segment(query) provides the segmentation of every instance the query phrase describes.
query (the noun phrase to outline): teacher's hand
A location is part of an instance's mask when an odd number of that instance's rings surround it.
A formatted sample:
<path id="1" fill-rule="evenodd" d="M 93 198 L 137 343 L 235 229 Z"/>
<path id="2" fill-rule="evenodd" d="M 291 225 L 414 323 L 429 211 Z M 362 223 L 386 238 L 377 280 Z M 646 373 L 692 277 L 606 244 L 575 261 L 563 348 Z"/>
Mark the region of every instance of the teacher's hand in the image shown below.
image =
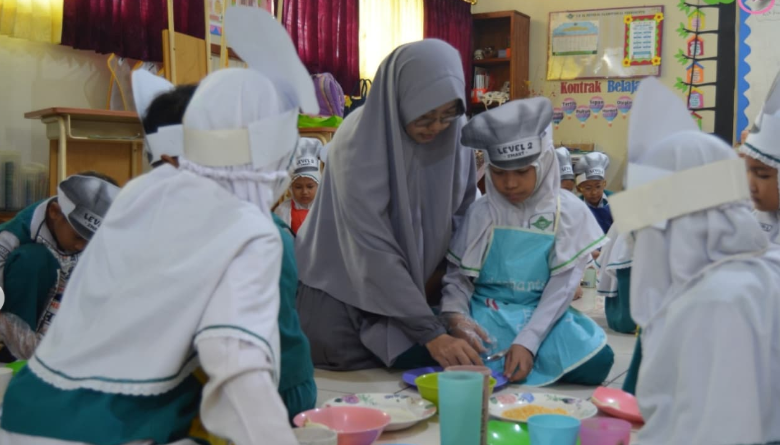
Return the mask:
<path id="1" fill-rule="evenodd" d="M 466 340 L 474 350 L 481 354 L 487 353 L 486 344 L 491 344 L 491 340 L 488 334 L 480 327 L 478 323 L 466 315 L 453 313 L 447 313 L 443 315 L 446 321 L 446 325 L 449 333 L 456 338 Z"/>
<path id="2" fill-rule="evenodd" d="M 506 378 L 513 382 L 523 381 L 531 371 L 534 362 L 534 358 L 530 351 L 523 346 L 514 344 L 511 347 L 506 357 L 504 374 Z"/>
<path id="3" fill-rule="evenodd" d="M 433 358 L 443 367 L 462 365 L 483 365 L 482 361 L 477 352 L 471 347 L 467 341 L 455 338 L 447 334 L 443 334 L 427 343 L 426 346 Z"/>

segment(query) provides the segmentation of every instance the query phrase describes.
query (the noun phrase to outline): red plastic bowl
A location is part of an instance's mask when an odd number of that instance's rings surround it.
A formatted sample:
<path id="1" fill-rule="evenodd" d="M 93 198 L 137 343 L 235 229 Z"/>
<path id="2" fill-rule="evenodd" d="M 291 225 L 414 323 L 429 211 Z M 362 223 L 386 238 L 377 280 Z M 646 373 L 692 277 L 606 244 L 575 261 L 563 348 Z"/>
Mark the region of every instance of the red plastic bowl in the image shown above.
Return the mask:
<path id="1" fill-rule="evenodd" d="M 591 398 L 591 402 L 600 410 L 609 415 L 627 420 L 636 423 L 643 423 L 643 419 L 636 399 L 633 395 L 616 388 L 599 387 L 595 391 Z"/>
<path id="2" fill-rule="evenodd" d="M 391 420 L 390 416 L 384 412 L 376 409 L 363 407 L 350 407 L 342 406 L 313 409 L 299 414 L 292 420 L 297 427 L 304 427 L 307 421 L 323 425 L 338 433 L 338 445 L 371 445 L 378 439 Z"/>

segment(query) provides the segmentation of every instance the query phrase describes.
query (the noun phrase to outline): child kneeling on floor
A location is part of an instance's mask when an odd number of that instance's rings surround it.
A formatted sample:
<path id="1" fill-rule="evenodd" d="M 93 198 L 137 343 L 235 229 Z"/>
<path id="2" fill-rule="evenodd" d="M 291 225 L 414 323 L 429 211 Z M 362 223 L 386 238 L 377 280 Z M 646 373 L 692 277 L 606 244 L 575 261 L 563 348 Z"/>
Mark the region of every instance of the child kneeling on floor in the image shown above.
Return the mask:
<path id="1" fill-rule="evenodd" d="M 113 179 L 95 172 L 85 172 L 67 178 L 58 185 L 58 195 L 23 209 L 11 220 L 0 226 L 0 283 L 5 294 L 6 301 L 0 316 L 0 350 L 0 362 L 16 359 L 29 359 L 57 313 L 65 288 L 82 252 L 100 224 L 119 189 Z"/>
<path id="2" fill-rule="evenodd" d="M 544 143 L 551 138 L 552 105 L 545 97 L 512 102 L 474 117 L 463 129 L 462 144 L 484 150 L 490 167 L 486 180 L 487 198 L 476 201 L 469 209 L 462 229 L 455 235 L 448 255 L 449 265 L 442 302 L 442 311 L 451 334 L 468 340 L 480 351 L 487 352 L 482 340 L 492 338 L 492 352 L 508 351 L 504 359 L 487 363 L 492 367 L 503 372 L 511 381 L 533 386 L 549 385 L 557 381 L 591 385 L 601 384 L 606 378 L 615 359 L 604 331 L 594 321 L 569 307 L 591 254 L 606 242 L 605 235 L 583 202 L 570 193 L 561 192 L 559 166 L 552 144 Z"/>

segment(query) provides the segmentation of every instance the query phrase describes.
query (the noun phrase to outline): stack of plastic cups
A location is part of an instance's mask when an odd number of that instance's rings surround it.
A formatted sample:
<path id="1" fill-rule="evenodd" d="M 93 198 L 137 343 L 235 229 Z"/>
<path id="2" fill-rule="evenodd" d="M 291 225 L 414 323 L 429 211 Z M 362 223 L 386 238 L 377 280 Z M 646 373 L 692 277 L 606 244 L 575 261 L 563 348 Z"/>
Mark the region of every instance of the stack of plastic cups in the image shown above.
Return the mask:
<path id="1" fill-rule="evenodd" d="M 482 443 L 483 382 L 484 378 L 482 374 L 474 372 L 453 371 L 441 373 L 438 377 L 439 389 L 439 406 L 441 445 L 473 445 Z"/>
<path id="2" fill-rule="evenodd" d="M 488 405 L 490 394 L 490 379 L 492 375 L 492 371 L 488 368 L 483 366 L 453 366 L 445 369 L 445 372 L 459 372 L 457 371 L 473 372 L 480 373 L 483 377 L 483 390 L 482 411 L 481 436 L 481 445 L 487 445 L 487 428 L 489 417 Z"/>

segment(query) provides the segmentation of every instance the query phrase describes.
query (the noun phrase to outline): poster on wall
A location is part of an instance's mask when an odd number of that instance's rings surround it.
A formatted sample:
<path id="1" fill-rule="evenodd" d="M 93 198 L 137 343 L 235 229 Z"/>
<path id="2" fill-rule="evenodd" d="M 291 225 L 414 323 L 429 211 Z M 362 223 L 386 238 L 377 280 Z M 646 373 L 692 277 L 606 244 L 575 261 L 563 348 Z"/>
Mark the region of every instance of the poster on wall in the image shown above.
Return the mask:
<path id="1" fill-rule="evenodd" d="M 659 76 L 661 71 L 664 15 L 664 6 L 658 6 L 553 12 L 549 15 L 547 80 L 565 80 Z"/>
<path id="2" fill-rule="evenodd" d="M 265 9 L 270 13 L 274 15 L 274 0 L 206 0 L 209 12 L 209 24 L 210 34 L 214 37 L 220 38 L 222 35 L 223 11 L 227 7 L 239 5 L 239 6 L 258 7 Z"/>

